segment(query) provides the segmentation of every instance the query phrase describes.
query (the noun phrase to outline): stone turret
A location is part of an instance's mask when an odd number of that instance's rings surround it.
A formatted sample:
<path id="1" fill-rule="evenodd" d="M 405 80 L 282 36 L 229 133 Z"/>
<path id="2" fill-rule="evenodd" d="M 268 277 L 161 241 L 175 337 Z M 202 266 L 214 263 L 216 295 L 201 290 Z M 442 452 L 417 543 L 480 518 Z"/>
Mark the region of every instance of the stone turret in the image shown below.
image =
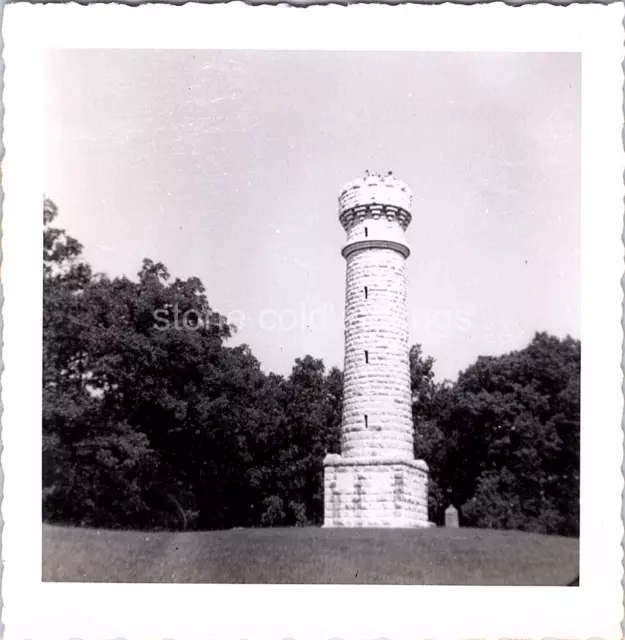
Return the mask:
<path id="1" fill-rule="evenodd" d="M 408 186 L 390 175 L 368 174 L 344 186 L 339 195 L 339 219 L 347 235 L 342 254 L 346 260 L 345 351 L 342 433 L 342 456 L 328 455 L 325 461 L 325 526 L 427 526 L 427 464 L 414 459 L 409 360 L 409 329 L 405 269 L 410 250 L 404 234 L 411 221 L 410 211 L 412 196 Z"/>

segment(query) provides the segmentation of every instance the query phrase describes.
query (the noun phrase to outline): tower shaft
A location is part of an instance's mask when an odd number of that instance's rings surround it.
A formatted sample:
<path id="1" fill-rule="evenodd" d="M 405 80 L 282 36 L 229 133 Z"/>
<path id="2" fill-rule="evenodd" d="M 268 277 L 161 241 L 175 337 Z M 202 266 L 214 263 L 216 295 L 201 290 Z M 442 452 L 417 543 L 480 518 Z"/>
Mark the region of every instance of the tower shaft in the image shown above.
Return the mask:
<path id="1" fill-rule="evenodd" d="M 408 327 L 408 313 L 406 297 L 405 257 L 394 249 L 379 247 L 359 249 L 347 256 L 345 323 L 345 347 L 342 434 L 342 452 L 345 457 L 401 457 L 413 459 L 413 433 L 410 390 Z"/>

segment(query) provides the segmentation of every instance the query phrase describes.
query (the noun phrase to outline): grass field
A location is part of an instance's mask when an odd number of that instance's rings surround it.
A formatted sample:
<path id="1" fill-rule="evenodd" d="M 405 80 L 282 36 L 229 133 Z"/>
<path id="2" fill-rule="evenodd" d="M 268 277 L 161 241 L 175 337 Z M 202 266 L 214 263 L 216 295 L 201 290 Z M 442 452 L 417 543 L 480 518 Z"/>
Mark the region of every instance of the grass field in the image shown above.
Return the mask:
<path id="1" fill-rule="evenodd" d="M 566 586 L 574 583 L 578 575 L 579 540 L 510 531 L 466 529 L 332 529 L 310 528 L 276 529 L 243 529 L 203 532 L 163 532 L 111 531 L 43 525 L 43 581 L 62 581 L 174 583 L 406 584 L 449 585 L 545 585 Z"/>

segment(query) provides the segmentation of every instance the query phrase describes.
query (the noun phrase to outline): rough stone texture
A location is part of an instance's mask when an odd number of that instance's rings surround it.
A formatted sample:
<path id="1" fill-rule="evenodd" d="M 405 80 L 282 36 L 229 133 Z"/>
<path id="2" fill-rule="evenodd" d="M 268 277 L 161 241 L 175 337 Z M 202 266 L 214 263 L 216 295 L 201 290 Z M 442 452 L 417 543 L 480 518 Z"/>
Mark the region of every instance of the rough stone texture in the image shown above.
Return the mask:
<path id="1" fill-rule="evenodd" d="M 411 220 L 411 193 L 406 185 L 390 176 L 382 177 L 374 175 L 347 184 L 339 196 L 339 218 L 348 236 L 342 252 L 346 261 L 345 354 L 342 430 L 342 456 L 327 456 L 325 463 L 325 526 L 427 526 L 427 464 L 414 460 L 409 361 L 409 332 L 406 290 L 405 261 L 410 251 L 403 234 Z"/>
<path id="2" fill-rule="evenodd" d="M 405 260 L 401 254 L 391 249 L 375 248 L 355 252 L 348 257 L 345 320 L 344 396 L 342 430 L 342 452 L 345 457 L 364 457 L 371 456 L 412 458 L 413 451 L 412 416 L 411 405 L 406 287 L 404 272 Z"/>
<path id="3" fill-rule="evenodd" d="M 327 456 L 325 462 L 324 487 L 325 503 L 324 526 L 329 527 L 422 527 L 429 526 L 427 508 L 427 465 L 421 461 L 386 458 L 343 458 L 339 456 Z"/>

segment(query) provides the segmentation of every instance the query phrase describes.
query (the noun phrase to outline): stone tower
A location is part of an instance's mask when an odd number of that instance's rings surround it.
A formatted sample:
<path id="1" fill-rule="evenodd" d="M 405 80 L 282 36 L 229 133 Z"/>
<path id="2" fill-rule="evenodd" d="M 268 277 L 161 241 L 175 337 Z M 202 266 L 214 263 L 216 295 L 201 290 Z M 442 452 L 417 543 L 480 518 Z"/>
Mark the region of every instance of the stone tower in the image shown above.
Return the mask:
<path id="1" fill-rule="evenodd" d="M 410 253 L 404 234 L 411 220 L 411 192 L 406 185 L 389 174 L 384 177 L 366 172 L 366 176 L 347 184 L 339 194 L 339 219 L 347 234 L 347 240 L 342 250 L 346 263 L 344 394 L 342 422 L 342 455 L 329 454 L 324 461 L 324 527 L 410 527 L 429 526 L 427 510 L 427 464 L 414 458 L 409 361 L 409 326 L 405 276 L 406 260 Z"/>

